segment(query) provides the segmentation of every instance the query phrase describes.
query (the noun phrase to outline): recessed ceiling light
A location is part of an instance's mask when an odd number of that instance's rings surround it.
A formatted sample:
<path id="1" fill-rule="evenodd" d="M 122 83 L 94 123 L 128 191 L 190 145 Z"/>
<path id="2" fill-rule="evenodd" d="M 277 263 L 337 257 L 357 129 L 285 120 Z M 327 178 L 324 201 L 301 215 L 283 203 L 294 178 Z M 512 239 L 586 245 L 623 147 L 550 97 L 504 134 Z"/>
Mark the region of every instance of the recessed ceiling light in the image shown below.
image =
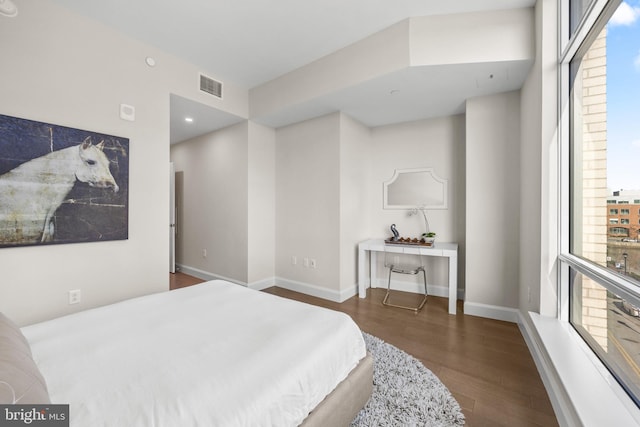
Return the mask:
<path id="1" fill-rule="evenodd" d="M 187 117 L 186 116 L 185 121 L 190 123 L 193 122 L 193 118 L 189 117 Z"/>
<path id="2" fill-rule="evenodd" d="M 156 62 L 154 58 L 149 56 L 145 58 L 145 60 L 146 64 L 150 67 L 154 67 L 156 64 Z"/>

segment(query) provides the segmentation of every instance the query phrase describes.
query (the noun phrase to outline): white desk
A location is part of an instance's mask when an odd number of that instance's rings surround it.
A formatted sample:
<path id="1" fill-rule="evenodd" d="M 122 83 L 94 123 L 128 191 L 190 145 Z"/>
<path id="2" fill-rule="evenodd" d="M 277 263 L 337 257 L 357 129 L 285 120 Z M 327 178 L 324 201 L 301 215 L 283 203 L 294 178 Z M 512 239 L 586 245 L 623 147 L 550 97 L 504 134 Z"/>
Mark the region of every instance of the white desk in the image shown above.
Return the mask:
<path id="1" fill-rule="evenodd" d="M 457 267 L 458 243 L 448 243 L 436 241 L 434 245 L 430 247 L 413 245 L 405 245 L 397 244 L 387 245 L 386 251 L 390 252 L 429 256 L 447 257 L 449 262 L 448 280 L 449 298 L 449 313 L 456 315 L 457 287 Z M 385 252 L 385 247 L 384 239 L 371 239 L 358 244 L 358 278 L 359 298 L 366 298 L 366 288 L 371 284 L 376 282 L 377 252 Z M 367 281 L 366 269 L 367 251 L 370 256 L 370 268 L 369 281 Z"/>

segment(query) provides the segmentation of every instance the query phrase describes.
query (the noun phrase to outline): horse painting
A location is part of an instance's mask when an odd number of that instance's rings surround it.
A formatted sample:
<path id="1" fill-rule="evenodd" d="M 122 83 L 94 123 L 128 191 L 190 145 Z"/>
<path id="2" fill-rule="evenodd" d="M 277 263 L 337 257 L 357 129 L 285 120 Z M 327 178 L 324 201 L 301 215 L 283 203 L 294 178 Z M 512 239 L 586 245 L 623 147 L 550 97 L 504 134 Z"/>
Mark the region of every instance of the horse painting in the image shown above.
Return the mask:
<path id="1" fill-rule="evenodd" d="M 0 176 L 0 240 L 4 243 L 43 243 L 52 241 L 55 233 L 53 218 L 54 214 L 77 181 L 85 183 L 92 187 L 108 189 L 118 193 L 119 187 L 109 169 L 109 160 L 103 151 L 105 143 L 93 144 L 88 136 L 81 144 L 55 151 L 22 164 Z"/>

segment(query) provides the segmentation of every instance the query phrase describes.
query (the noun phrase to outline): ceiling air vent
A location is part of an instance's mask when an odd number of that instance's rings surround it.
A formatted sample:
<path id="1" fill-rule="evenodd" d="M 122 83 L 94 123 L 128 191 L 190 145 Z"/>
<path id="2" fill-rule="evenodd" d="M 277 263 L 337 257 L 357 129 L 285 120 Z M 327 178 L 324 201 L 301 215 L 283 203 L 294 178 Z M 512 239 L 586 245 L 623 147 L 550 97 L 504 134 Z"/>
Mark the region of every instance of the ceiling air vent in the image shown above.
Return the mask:
<path id="1" fill-rule="evenodd" d="M 200 73 L 200 90 L 210 94 L 219 98 L 222 98 L 222 83 Z"/>

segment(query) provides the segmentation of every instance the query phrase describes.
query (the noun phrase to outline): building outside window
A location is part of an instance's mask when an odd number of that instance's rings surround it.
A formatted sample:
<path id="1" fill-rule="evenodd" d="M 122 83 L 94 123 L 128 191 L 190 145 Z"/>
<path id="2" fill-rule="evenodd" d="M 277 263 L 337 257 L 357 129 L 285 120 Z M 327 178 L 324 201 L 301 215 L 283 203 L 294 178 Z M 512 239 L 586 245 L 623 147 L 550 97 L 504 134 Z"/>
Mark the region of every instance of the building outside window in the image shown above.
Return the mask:
<path id="1" fill-rule="evenodd" d="M 570 104 L 569 136 L 567 153 L 569 225 L 562 238 L 567 240 L 567 249 L 561 252 L 560 259 L 564 267 L 561 282 L 568 291 L 569 303 L 569 321 L 633 400 L 640 406 L 640 242 L 640 179 L 635 161 L 640 155 L 640 131 L 636 124 L 640 111 L 640 0 L 583 1 L 567 0 L 569 5 L 569 20 L 565 25 L 568 40 L 561 50 L 560 65 L 565 70 L 562 85 Z M 611 190 L 620 188 L 631 190 Z"/>
<path id="2" fill-rule="evenodd" d="M 613 235 L 620 237 L 621 236 L 628 237 L 628 230 L 627 228 L 619 227 L 611 227 L 610 229 L 610 233 Z"/>
<path id="3" fill-rule="evenodd" d="M 611 192 L 607 190 L 610 194 L 607 199 L 607 207 L 608 211 L 607 220 L 607 224 L 633 224 L 629 230 L 628 237 L 638 240 L 640 240 L 640 227 L 636 226 L 640 223 L 640 203 L 636 204 L 635 201 L 640 199 L 636 198 L 630 198 L 637 194 L 640 197 L 640 190 L 620 190 Z M 617 239 L 619 235 L 608 232 L 608 239 Z M 629 203 L 631 199 L 635 203 Z M 639 67 L 639 76 L 640 74 L 640 65 Z"/>

